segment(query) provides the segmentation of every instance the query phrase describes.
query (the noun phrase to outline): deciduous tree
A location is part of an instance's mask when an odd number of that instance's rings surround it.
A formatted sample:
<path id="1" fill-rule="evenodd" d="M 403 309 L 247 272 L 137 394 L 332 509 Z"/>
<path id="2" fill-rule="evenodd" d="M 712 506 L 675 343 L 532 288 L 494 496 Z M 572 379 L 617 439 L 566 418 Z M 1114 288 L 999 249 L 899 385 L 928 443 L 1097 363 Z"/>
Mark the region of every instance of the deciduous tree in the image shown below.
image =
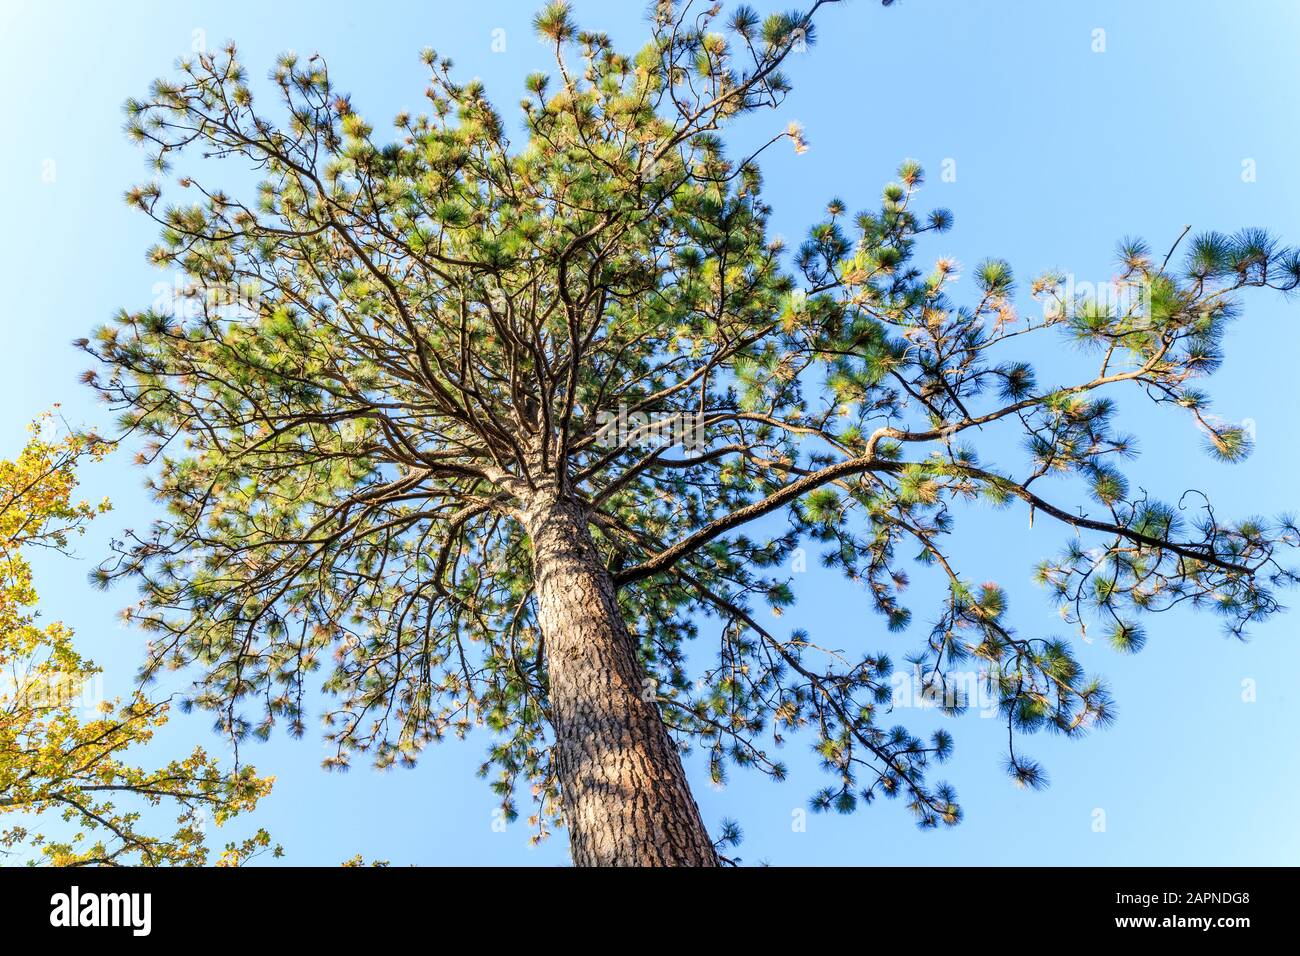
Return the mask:
<path id="1" fill-rule="evenodd" d="M 42 437 L 50 417 L 39 420 L 30 441 L 14 460 L 0 460 L 0 689 L 0 812 L 16 822 L 0 832 L 0 854 L 58 866 L 200 864 L 207 860 L 204 832 L 208 820 L 218 824 L 253 807 L 270 789 L 271 780 L 257 777 L 250 766 L 227 774 L 199 747 L 188 757 L 149 771 L 123 759 L 128 748 L 146 743 L 167 719 L 168 703 L 151 701 L 139 692 L 124 701 L 93 701 L 93 682 L 101 670 L 76 652 L 70 630 L 58 621 L 41 626 L 34 608 L 38 601 L 25 551 L 38 547 L 62 551 L 91 518 L 108 510 L 108 501 L 95 505 L 74 499 L 77 461 L 99 459 L 110 447 L 100 438 L 74 433 L 60 439 Z M 247 840 L 228 844 L 219 862 L 235 865 L 269 845 L 269 835 L 262 830 Z M 144 808 L 169 804 L 181 811 L 174 832 L 153 834 Z M 40 824 L 47 814 L 63 820 L 47 834 Z"/>

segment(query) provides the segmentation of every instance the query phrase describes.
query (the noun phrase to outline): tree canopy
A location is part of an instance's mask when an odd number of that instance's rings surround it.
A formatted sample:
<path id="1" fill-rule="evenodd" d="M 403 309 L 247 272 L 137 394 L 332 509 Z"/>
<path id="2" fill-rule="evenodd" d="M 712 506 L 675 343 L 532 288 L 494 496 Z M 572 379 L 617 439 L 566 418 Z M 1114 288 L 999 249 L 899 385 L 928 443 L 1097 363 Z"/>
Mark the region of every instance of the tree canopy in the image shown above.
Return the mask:
<path id="1" fill-rule="evenodd" d="M 162 228 L 150 259 L 193 284 L 185 308 L 126 311 L 80 344 L 103 365 L 86 378 L 120 414 L 167 512 L 150 531 L 126 536 L 98 579 L 135 578 L 142 598 L 128 613 L 153 638 L 145 673 L 193 667 L 196 705 L 214 711 L 229 734 L 267 736 L 278 721 L 301 735 L 323 690 L 332 767 L 367 751 L 378 765 L 411 764 L 428 743 L 484 725 L 495 732 L 483 769 L 511 815 L 522 789 L 536 799 L 539 836 L 557 819 L 561 796 L 552 759 L 547 672 L 524 512 L 538 493 L 576 501 L 612 577 L 652 695 L 675 738 L 706 750 L 716 780 L 733 764 L 783 778 L 782 741 L 811 739 L 829 776 L 812 805 L 846 812 L 880 795 L 904 797 L 923 827 L 958 822 L 956 792 L 928 774 L 954 746 L 945 730 L 923 739 L 890 717 L 891 673 L 897 653 L 760 623 L 755 607 L 792 603 L 790 563 L 805 544 L 855 583 L 891 633 L 912 626 L 903 593 L 913 562 L 946 581 L 946 596 L 907 658 L 955 711 L 949 674 L 976 665 L 996 690 L 1009 731 L 1008 771 L 1021 784 L 1040 785 L 1043 769 L 1016 749 L 1016 735 L 1045 729 L 1078 735 L 1114 717 L 1106 685 L 1083 671 L 1066 637 L 1015 630 L 1002 586 L 973 580 L 947 556 L 959 502 L 1014 506 L 1077 530 L 1079 542 L 1042 563 L 1038 576 L 1073 629 L 1100 625 L 1121 652 L 1141 648 L 1143 614 L 1185 604 L 1216 610 L 1234 634 L 1278 609 L 1276 588 L 1295 582 L 1277 551 L 1297 538 L 1291 519 L 1225 521 L 1211 509 L 1134 492 L 1123 471 L 1137 444 L 1120 429 L 1112 393 L 1122 388 L 1196 421 L 1213 456 L 1234 461 L 1249 451 L 1246 430 L 1214 419 L 1204 389 L 1246 287 L 1297 288 L 1300 257 L 1260 230 L 1192 236 L 1162 256 L 1137 239 L 1121 243 L 1116 298 L 1072 296 L 1064 274 L 1032 281 L 1041 316 L 1017 312 L 1012 267 L 994 258 L 974 267 L 975 299 L 954 302 L 955 262 L 919 263 L 918 247 L 954 222 L 947 209 L 921 209 L 922 167 L 905 161 L 874 208 L 854 214 L 833 199 L 794 250 L 770 236 L 758 154 L 775 144 L 804 148 L 803 130 L 790 124 L 752 155 L 729 156 L 720 133 L 738 117 L 778 107 L 790 86 L 781 68 L 791 50 L 816 40 L 812 10 L 769 16 L 657 3 L 648 44 L 627 55 L 553 3 L 534 22 L 555 53 L 555 70 L 530 77 L 514 123 L 431 49 L 426 111 L 396 116 L 393 135 L 380 134 L 335 87 L 322 57 L 282 56 L 271 72 L 269 109 L 231 46 L 194 57 L 126 107 L 129 133 L 193 200 L 169 203 L 155 180 L 126 195 Z M 1024 355 L 1065 341 L 1093 352 L 1095 369 L 1078 381 L 1044 381 Z M 261 184 L 244 198 L 202 183 L 217 160 L 255 171 Z M 1023 452 L 994 462 L 986 435 L 1016 435 Z"/>
<path id="2" fill-rule="evenodd" d="M 251 766 L 225 773 L 201 748 L 156 770 L 144 769 L 124 760 L 127 748 L 146 743 L 167 720 L 169 706 L 136 693 L 125 701 L 86 700 L 100 669 L 75 651 L 70 630 L 58 621 L 41 626 L 34 610 L 37 600 L 25 551 L 36 547 L 63 551 L 90 519 L 110 509 L 107 500 L 98 505 L 73 499 L 77 461 L 101 459 L 110 445 L 96 436 L 72 433 L 62 438 L 45 437 L 51 416 L 39 420 L 27 445 L 14 460 L 0 460 L 0 667 L 4 675 L 0 690 L 0 814 L 16 821 L 0 833 L 0 856 L 24 854 L 30 862 L 56 866 L 202 864 L 209 858 L 204 833 L 208 820 L 218 825 L 251 808 L 271 789 L 271 779 L 258 778 Z M 269 835 L 259 830 L 252 838 L 227 845 L 218 864 L 235 865 L 269 846 Z M 180 811 L 174 832 L 155 835 L 144 808 L 172 804 Z M 48 831 L 36 829 L 45 814 L 59 815 L 63 821 Z"/>

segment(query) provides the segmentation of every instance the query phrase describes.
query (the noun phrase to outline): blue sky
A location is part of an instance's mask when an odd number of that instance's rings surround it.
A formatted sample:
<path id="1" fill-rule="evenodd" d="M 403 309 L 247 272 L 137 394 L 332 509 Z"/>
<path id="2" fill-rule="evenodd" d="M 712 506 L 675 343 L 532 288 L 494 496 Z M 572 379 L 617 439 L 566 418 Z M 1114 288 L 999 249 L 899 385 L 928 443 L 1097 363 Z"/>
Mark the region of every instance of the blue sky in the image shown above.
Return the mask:
<path id="1" fill-rule="evenodd" d="M 1115 241 L 1136 233 L 1162 251 L 1183 230 L 1262 225 L 1300 243 L 1297 181 L 1300 7 L 1282 0 L 1038 2 L 904 0 L 886 11 L 873 0 L 857 0 L 824 11 L 817 45 L 791 65 L 795 90 L 780 112 L 747 119 L 735 143 L 764 139 L 798 119 L 812 146 L 798 157 L 785 145 L 764 155 L 763 170 L 776 231 L 795 243 L 835 195 L 853 209 L 871 206 L 903 157 L 922 160 L 930 175 L 921 203 L 952 208 L 957 226 L 922 249 L 922 259 L 950 254 L 969 266 L 988 254 L 1007 258 L 1023 280 L 1055 266 L 1092 282 L 1110 278 Z M 26 422 L 57 401 L 70 421 L 108 429 L 108 416 L 75 381 L 86 360 L 68 344 L 123 307 L 144 308 L 170 278 L 144 262 L 155 230 L 120 200 L 124 188 L 147 179 L 142 155 L 121 136 L 121 105 L 200 41 L 212 48 L 233 37 L 256 78 L 282 49 L 325 54 L 335 82 L 376 126 L 404 108 L 418 108 L 425 84 L 418 53 L 426 44 L 455 59 L 461 77 L 481 76 L 496 103 L 510 116 L 527 73 L 549 64 L 527 25 L 536 5 L 526 0 L 370 4 L 138 3 L 129 15 L 113 5 L 6 1 L 0 8 L 0 110 L 4 226 L 0 233 L 7 292 L 0 314 L 0 455 L 18 450 Z M 1148 620 L 1149 644 L 1139 656 L 1119 656 L 1102 642 L 1079 648 L 1086 665 L 1110 679 L 1121 713 L 1116 727 L 1080 741 L 1028 738 L 1019 747 L 1046 765 L 1053 785 L 1044 792 L 1017 791 L 1000 769 L 1004 728 L 1000 721 L 901 713 L 918 730 L 944 724 L 956 735 L 956 756 L 943 770 L 963 800 L 966 822 L 944 832 L 916 832 L 902 806 L 883 802 L 849 817 L 809 815 L 802 833 L 791 823 L 821 779 L 799 740 L 789 746 L 793 777 L 783 785 L 737 770 L 724 791 L 710 787 L 699 760 L 688 764 L 706 822 L 735 817 L 746 833 L 740 856 L 780 864 L 1098 864 L 1293 863 L 1300 858 L 1300 832 L 1290 818 L 1300 774 L 1296 720 L 1300 658 L 1293 614 L 1257 627 L 1247 645 L 1222 637 L 1217 620 L 1180 611 Z M 564 864 L 563 834 L 534 850 L 522 823 L 496 832 L 487 785 L 473 776 L 487 738 L 432 748 L 416 769 L 325 774 L 320 741 L 311 737 L 249 746 L 244 755 L 279 781 L 257 816 L 297 864 L 334 864 L 359 852 L 401 864 Z M 1300 505 L 1292 477 L 1300 465 L 1293 397 L 1300 303 L 1257 294 L 1229 338 L 1227 364 L 1211 385 L 1223 418 L 1254 423 L 1256 452 L 1238 466 L 1211 462 L 1188 420 L 1122 398 L 1126 426 L 1143 439 L 1132 482 L 1168 499 L 1193 486 L 1208 493 L 1222 515 L 1274 514 Z M 129 690 L 143 639 L 116 621 L 130 591 L 91 592 L 84 577 L 113 532 L 149 521 L 141 474 L 123 453 L 83 474 L 87 497 L 111 496 L 118 507 L 79 544 L 80 560 L 37 558 L 43 613 L 75 626 L 81 645 L 104 666 L 108 694 Z M 1066 534 L 1015 510 L 962 512 L 954 553 L 965 575 L 1006 585 L 1020 630 L 1067 633 L 1029 577 L 1034 561 L 1054 552 Z M 815 569 L 794 581 L 799 602 L 780 624 L 806 628 L 820 644 L 888 650 L 898 660 L 920 640 L 935 606 L 922 579 L 911 598 L 917 622 L 909 634 L 888 635 L 857 589 Z M 575 3 L 579 21 L 634 50 L 645 36 L 641 4 Z M 200 741 L 222 751 L 204 715 L 176 715 L 146 759 L 160 762 Z M 1044 338 L 1033 358 L 1064 375 L 1075 357 Z M 1243 701 L 1243 681 L 1254 681 L 1255 701 Z"/>

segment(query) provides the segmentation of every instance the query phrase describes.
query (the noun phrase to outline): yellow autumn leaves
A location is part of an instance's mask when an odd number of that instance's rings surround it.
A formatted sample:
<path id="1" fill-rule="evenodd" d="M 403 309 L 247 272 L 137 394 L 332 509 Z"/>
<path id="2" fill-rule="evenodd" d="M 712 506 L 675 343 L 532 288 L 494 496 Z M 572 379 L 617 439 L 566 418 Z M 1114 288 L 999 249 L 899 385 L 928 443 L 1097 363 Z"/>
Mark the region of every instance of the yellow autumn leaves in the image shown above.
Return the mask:
<path id="1" fill-rule="evenodd" d="M 202 865 L 208 861 L 204 829 L 250 809 L 271 789 L 272 779 L 257 777 L 250 766 L 226 773 L 201 748 L 158 769 L 146 769 L 124 762 L 126 748 L 145 743 L 167 719 L 167 702 L 152 702 L 138 691 L 125 700 L 93 702 L 98 667 L 75 651 L 70 630 L 60 623 L 40 624 L 36 611 L 37 596 L 26 554 L 37 546 L 64 552 L 90 519 L 110 508 L 107 500 L 97 505 L 74 500 L 77 463 L 101 458 L 110 447 L 95 435 L 71 434 L 51 439 L 53 420 L 48 414 L 32 425 L 29 442 L 13 460 L 0 459 L 0 864 L 28 862 L 52 865 Z M 251 839 L 226 844 L 217 865 L 237 865 L 271 848 L 269 835 L 259 830 Z M 163 804 L 176 814 L 174 825 L 157 826 L 169 815 Z"/>

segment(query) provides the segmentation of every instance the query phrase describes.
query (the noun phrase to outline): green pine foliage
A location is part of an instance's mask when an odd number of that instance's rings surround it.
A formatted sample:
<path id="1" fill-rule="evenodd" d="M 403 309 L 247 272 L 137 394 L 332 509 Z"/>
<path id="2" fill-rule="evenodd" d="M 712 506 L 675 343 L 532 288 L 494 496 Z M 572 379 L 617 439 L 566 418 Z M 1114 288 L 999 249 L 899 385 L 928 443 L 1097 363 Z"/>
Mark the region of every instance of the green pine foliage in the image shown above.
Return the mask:
<path id="1" fill-rule="evenodd" d="M 1040 276 L 1027 291 L 1051 306 L 1040 317 L 1019 314 L 1012 266 L 994 257 L 977 264 L 973 301 L 953 302 L 956 262 L 920 263 L 921 246 L 953 225 L 951 212 L 921 209 L 922 167 L 905 161 L 875 207 L 854 215 L 834 199 L 795 250 L 770 237 L 759 157 L 730 155 L 722 133 L 735 118 L 779 106 L 789 86 L 780 69 L 793 45 L 813 42 L 811 14 L 702 13 L 658 2 L 644 48 L 623 53 L 555 2 L 534 19 L 556 67 L 528 78 L 518 114 L 505 116 L 431 49 L 425 107 L 387 127 L 364 119 L 319 58 L 281 57 L 266 89 L 251 80 L 234 47 L 195 56 L 126 108 L 129 134 L 175 183 L 132 188 L 126 199 L 160 226 L 151 260 L 194 283 L 196 309 L 125 311 L 81 344 L 102 368 L 88 378 L 136 440 L 163 513 L 152 529 L 127 533 L 99 580 L 134 579 L 142 593 L 127 615 L 152 637 L 145 675 L 179 667 L 197 675 L 193 700 L 232 735 L 305 732 L 322 690 L 334 768 L 366 752 L 379 766 L 414 763 L 428 744 L 484 726 L 492 732 L 483 768 L 509 817 L 530 798 L 539 837 L 557 822 L 561 799 L 551 761 L 546 654 L 534 607 L 532 558 L 520 511 L 539 486 L 558 488 L 585 509 L 672 734 L 706 753 L 715 782 L 735 765 L 784 779 L 783 745 L 811 743 L 828 777 L 811 806 L 846 814 L 882 796 L 903 799 L 922 827 L 955 824 L 962 816 L 953 788 L 929 776 L 954 750 L 947 731 L 920 738 L 892 699 L 892 657 L 902 645 L 945 711 L 966 709 L 955 675 L 976 669 L 995 692 L 1009 732 L 1008 774 L 1022 787 L 1044 786 L 1046 772 L 1015 749 L 1020 733 L 1080 734 L 1113 720 L 1115 705 L 1059 635 L 1013 628 L 1008 591 L 993 581 L 976 585 L 949 555 L 958 501 L 978 501 L 1079 532 L 1077 540 L 1036 574 L 1075 632 L 1099 621 L 1118 651 L 1141 650 L 1141 615 L 1183 605 L 1214 609 L 1233 634 L 1278 610 L 1277 589 L 1295 582 L 1278 553 L 1300 535 L 1292 519 L 1238 521 L 1149 498 L 1124 476 L 1137 439 L 1118 430 L 1114 394 L 1127 393 L 1193 419 L 1215 457 L 1235 462 L 1250 450 L 1246 431 L 1213 418 L 1205 388 L 1247 287 L 1297 288 L 1300 258 L 1259 230 L 1197 236 L 1161 263 L 1140 240 L 1123 241 L 1117 258 L 1131 307 L 1071 295 L 1061 275 Z M 796 600 L 801 547 L 858 585 L 883 627 L 809 636 L 769 619 Z M 703 420 L 703 446 L 621 436 L 605 426 L 622 412 Z M 1024 355 L 1080 344 L 1094 369 L 1077 381 L 1050 381 Z M 930 632 L 910 638 L 914 617 L 904 598 L 912 566 L 947 585 L 940 606 L 920 609 Z M 245 199 L 200 184 L 216 158 L 258 171 L 261 187 Z M 985 438 L 999 431 L 1017 436 L 1024 453 L 992 464 Z M 252 311 L 233 308 L 217 292 L 251 288 Z M 774 139 L 804 142 L 796 126 Z"/>

